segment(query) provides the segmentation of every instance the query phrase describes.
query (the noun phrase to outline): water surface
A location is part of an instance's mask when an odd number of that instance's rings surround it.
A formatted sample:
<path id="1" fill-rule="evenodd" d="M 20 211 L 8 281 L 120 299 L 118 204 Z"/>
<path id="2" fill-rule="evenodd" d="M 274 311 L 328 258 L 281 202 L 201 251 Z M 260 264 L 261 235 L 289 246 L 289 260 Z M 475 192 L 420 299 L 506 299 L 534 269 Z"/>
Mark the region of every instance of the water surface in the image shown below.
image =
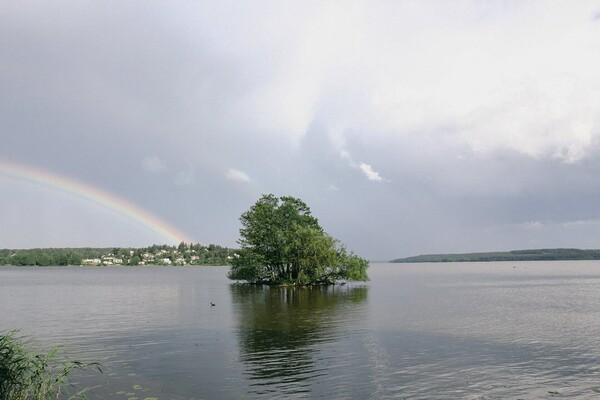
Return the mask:
<path id="1" fill-rule="evenodd" d="M 0 330 L 19 328 L 22 333 L 36 338 L 41 343 L 61 343 L 72 358 L 101 362 L 107 371 L 102 375 L 89 373 L 79 379 L 88 386 L 100 385 L 89 398 L 127 399 L 131 397 L 167 399 L 344 398 L 474 399 L 479 398 L 589 398 L 600 395 L 600 262 L 571 262 L 469 263 L 437 264 L 374 264 L 369 271 L 371 282 L 324 288 L 275 288 L 235 285 L 226 279 L 226 267 L 100 267 L 0 268 Z"/>

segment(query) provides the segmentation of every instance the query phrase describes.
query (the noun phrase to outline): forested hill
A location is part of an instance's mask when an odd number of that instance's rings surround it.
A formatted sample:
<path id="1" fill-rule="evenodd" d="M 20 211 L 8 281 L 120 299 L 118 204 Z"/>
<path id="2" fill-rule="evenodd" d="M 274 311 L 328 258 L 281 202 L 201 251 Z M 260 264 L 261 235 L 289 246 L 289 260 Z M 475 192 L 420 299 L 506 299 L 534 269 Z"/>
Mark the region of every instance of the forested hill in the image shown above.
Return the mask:
<path id="1" fill-rule="evenodd" d="M 430 262 L 474 262 L 497 261 L 529 261 L 552 260 L 600 260 L 600 250 L 586 250 L 565 248 L 567 249 L 547 249 L 517 250 L 505 252 L 472 253 L 456 254 L 439 254 L 423 255 L 405 258 L 401 258 L 390 261 L 392 263 L 407 263 Z"/>

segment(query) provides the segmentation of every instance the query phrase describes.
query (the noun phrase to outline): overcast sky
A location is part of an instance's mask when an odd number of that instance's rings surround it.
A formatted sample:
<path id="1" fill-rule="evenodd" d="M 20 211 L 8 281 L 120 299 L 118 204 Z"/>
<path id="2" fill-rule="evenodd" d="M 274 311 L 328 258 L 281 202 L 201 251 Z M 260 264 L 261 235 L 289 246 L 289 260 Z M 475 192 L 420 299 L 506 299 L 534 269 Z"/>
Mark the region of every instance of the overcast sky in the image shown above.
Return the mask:
<path id="1" fill-rule="evenodd" d="M 235 246 L 240 227 L 238 217 L 264 193 L 298 196 L 309 205 L 325 230 L 363 257 L 379 260 L 428 253 L 484 251 L 550 247 L 600 248 L 600 1 L 286 1 L 14 1 L 0 1 L 0 161 L 40 169 L 117 196 L 164 220 L 196 242 Z M 111 210 L 16 177 L 0 173 L 0 248 L 60 246 L 147 246 L 162 238 Z"/>

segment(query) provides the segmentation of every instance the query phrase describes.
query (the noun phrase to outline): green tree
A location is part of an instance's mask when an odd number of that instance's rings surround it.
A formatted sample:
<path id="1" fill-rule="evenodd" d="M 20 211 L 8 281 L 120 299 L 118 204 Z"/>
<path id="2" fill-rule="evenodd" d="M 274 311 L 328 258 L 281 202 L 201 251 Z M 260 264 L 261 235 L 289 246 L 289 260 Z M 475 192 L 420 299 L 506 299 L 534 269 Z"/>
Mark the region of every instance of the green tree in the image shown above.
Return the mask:
<path id="1" fill-rule="evenodd" d="M 367 274 L 368 262 L 350 252 L 338 241 L 325 233 L 314 216 L 312 216 L 309 208 L 302 200 L 289 196 L 278 198 L 272 194 L 264 195 L 247 211 L 240 216 L 241 227 L 240 232 L 241 238 L 238 242 L 241 246 L 240 252 L 233 258 L 228 277 L 233 280 L 244 280 L 251 283 L 308 285 L 323 284 L 333 284 L 339 279 L 361 281 L 369 280 Z"/>
<path id="2" fill-rule="evenodd" d="M 130 258 L 129 263 L 131 265 L 139 265 L 141 258 L 139 256 L 135 255 Z"/>

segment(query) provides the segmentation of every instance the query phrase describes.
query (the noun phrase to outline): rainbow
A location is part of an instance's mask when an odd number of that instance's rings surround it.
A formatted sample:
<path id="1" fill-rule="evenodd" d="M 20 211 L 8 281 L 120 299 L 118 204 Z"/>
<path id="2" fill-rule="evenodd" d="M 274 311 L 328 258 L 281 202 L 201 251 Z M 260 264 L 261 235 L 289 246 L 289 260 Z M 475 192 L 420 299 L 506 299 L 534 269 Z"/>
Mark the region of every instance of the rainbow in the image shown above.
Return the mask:
<path id="1" fill-rule="evenodd" d="M 133 221 L 158 234 L 165 239 L 168 244 L 177 244 L 181 242 L 191 243 L 192 242 L 187 236 L 156 216 L 140 207 L 124 199 L 102 190 L 71 178 L 67 178 L 38 168 L 0 160 L 0 177 L 11 179 L 35 185 L 47 189 L 56 190 L 87 202 L 104 207 Z"/>

